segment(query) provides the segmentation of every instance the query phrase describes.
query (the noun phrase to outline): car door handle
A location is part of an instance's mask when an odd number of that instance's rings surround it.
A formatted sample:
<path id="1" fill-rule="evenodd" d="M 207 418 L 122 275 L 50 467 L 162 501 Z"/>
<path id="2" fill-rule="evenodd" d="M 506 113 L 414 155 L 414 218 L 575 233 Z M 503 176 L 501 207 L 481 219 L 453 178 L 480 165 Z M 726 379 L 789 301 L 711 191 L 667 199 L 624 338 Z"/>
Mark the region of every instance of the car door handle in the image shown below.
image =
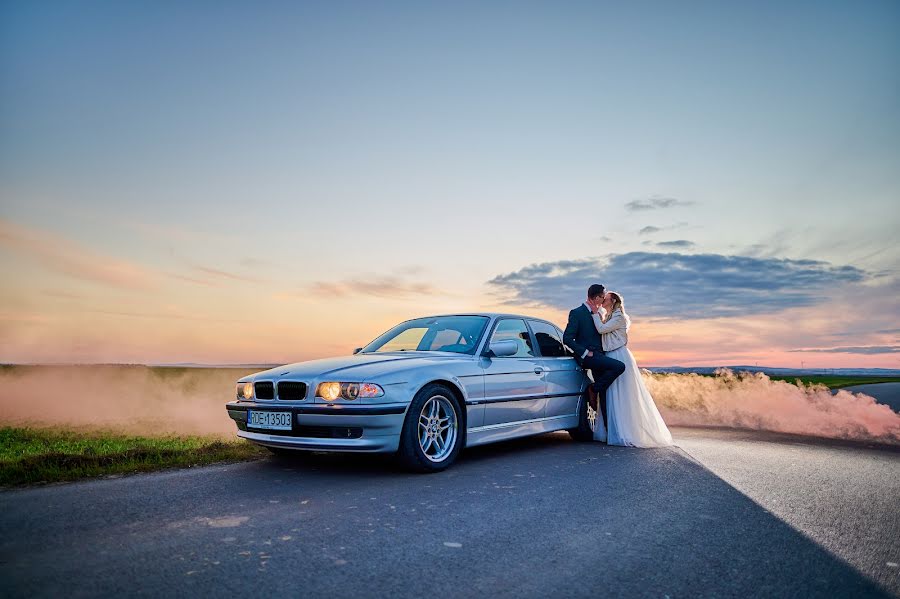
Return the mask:
<path id="1" fill-rule="evenodd" d="M 534 372 L 536 375 L 540 375 L 547 371 L 548 370 L 542 367 L 536 367 L 534 368 Z"/>

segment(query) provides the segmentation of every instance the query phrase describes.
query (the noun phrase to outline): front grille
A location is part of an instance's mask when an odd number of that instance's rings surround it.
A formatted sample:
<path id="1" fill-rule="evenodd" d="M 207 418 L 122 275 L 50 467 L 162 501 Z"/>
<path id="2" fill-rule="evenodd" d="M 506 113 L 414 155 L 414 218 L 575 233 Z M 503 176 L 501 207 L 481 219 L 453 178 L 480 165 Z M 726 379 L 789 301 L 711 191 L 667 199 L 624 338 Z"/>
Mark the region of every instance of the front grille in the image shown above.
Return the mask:
<path id="1" fill-rule="evenodd" d="M 292 435 L 300 437 L 323 438 L 333 438 L 356 439 L 362 436 L 363 429 L 359 427 L 338 427 L 316 426 L 295 426 Z"/>
<path id="2" fill-rule="evenodd" d="M 268 380 L 263 382 L 256 382 L 254 385 L 256 399 L 269 400 L 274 399 L 274 384 Z"/>
<path id="3" fill-rule="evenodd" d="M 307 384 L 302 382 L 286 381 L 282 381 L 278 383 L 278 398 L 281 400 L 288 400 L 297 401 L 305 399 L 307 392 Z"/>

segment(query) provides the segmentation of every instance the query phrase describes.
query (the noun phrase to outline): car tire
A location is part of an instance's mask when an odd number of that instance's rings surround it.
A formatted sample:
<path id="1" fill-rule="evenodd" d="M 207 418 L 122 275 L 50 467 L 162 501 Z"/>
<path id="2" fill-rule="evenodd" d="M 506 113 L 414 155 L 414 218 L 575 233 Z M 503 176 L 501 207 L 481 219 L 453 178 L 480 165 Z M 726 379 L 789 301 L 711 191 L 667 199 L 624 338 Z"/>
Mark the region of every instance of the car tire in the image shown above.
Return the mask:
<path id="1" fill-rule="evenodd" d="M 431 383 L 422 388 L 413 399 L 407 412 L 401 434 L 398 456 L 404 467 L 415 472 L 437 472 L 448 468 L 457 458 L 464 442 L 464 425 L 461 405 L 454 392 L 446 386 L 438 383 Z"/>
<path id="2" fill-rule="evenodd" d="M 584 442 L 593 441 L 593 432 L 589 423 L 587 410 L 588 404 L 588 393 L 586 390 L 579 401 L 578 412 L 579 416 L 578 423 L 578 427 L 566 430 L 574 441 Z"/>

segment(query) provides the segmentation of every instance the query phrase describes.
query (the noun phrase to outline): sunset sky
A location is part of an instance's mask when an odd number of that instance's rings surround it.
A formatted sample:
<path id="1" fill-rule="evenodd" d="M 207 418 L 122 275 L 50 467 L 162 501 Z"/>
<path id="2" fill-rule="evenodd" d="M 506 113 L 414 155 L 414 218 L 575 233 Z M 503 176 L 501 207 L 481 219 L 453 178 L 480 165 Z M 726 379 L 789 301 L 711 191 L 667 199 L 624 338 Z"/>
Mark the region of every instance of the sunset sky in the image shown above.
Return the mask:
<path id="1" fill-rule="evenodd" d="M 900 368 L 900 2 L 679 2 L 504 2 L 4 2 L 0 8 L 0 249 L 0 362 L 274 363 L 347 353 L 403 319 L 439 312 L 498 310 L 545 316 L 560 324 L 594 281 L 621 292 L 634 321 L 630 345 L 642 365 L 726 365 Z"/>

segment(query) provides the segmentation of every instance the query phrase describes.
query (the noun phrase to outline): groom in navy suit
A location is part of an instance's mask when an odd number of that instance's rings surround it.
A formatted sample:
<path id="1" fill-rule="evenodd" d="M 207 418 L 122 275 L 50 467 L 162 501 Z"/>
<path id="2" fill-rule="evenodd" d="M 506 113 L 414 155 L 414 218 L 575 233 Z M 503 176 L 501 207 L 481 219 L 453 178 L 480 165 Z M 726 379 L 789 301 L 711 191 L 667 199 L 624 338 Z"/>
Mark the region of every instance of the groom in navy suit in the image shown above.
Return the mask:
<path id="1" fill-rule="evenodd" d="M 594 284 L 589 287 L 586 301 L 580 306 L 570 311 L 567 325 L 564 332 L 564 343 L 574 351 L 576 360 L 582 367 L 591 371 L 594 382 L 593 389 L 597 394 L 604 425 L 607 425 L 606 391 L 611 384 L 626 369 L 623 362 L 605 356 L 602 346 L 601 336 L 596 329 L 592 315 L 598 311 L 605 295 L 604 285 Z"/>

